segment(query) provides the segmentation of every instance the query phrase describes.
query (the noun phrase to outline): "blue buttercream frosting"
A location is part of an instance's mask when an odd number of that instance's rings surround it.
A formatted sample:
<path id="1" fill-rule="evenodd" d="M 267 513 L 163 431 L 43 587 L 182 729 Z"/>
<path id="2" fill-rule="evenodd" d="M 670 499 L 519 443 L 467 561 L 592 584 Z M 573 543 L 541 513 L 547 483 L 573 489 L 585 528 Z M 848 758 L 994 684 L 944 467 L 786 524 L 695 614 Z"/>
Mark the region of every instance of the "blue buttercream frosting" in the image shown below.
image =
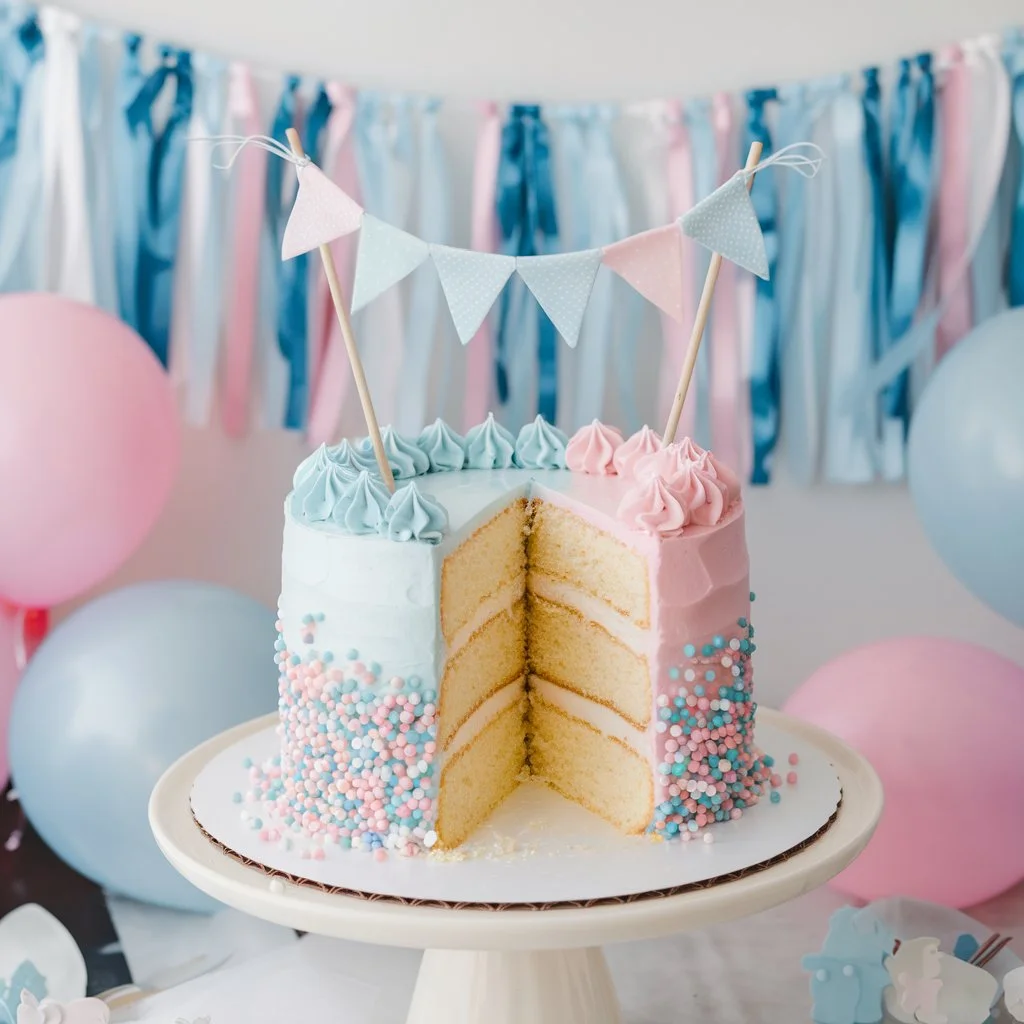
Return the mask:
<path id="1" fill-rule="evenodd" d="M 323 471 L 329 460 L 329 450 L 326 444 L 322 444 L 299 464 L 293 476 L 293 488 L 297 489 L 309 480 Z"/>
<path id="2" fill-rule="evenodd" d="M 422 494 L 414 481 L 397 489 L 391 497 L 385 512 L 380 531 L 389 540 L 402 542 L 414 540 L 434 544 L 439 543 L 448 527 L 448 517 L 445 508 L 430 496 Z"/>
<path id="3" fill-rule="evenodd" d="M 357 476 L 354 470 L 335 464 L 327 458 L 315 461 L 315 468 L 300 476 L 296 474 L 297 482 L 292 493 L 292 511 L 297 517 L 310 522 L 325 522 L 332 519 L 335 507 Z M 315 454 L 319 454 L 323 446 Z"/>
<path id="4" fill-rule="evenodd" d="M 486 420 L 469 431 L 466 438 L 466 468 L 479 469 L 511 468 L 516 464 L 515 455 L 515 442 L 511 433 L 494 420 L 493 413 L 489 413 Z"/>
<path id="5" fill-rule="evenodd" d="M 378 532 L 384 521 L 384 514 L 391 496 L 379 477 L 363 469 L 354 480 L 349 483 L 344 492 L 335 503 L 331 517 L 334 523 L 350 534 L 369 534 Z"/>
<path id="6" fill-rule="evenodd" d="M 466 440 L 450 428 L 442 419 L 438 418 L 434 423 L 423 430 L 417 440 L 418 447 L 428 457 L 430 472 L 458 471 L 464 467 L 466 459 Z"/>
<path id="7" fill-rule="evenodd" d="M 539 469 L 565 469 L 565 453 L 568 439 L 565 434 L 538 415 L 533 422 L 525 425 L 520 431 L 515 444 L 516 461 L 523 467 Z"/>
<path id="8" fill-rule="evenodd" d="M 395 479 L 409 479 L 429 472 L 429 461 L 424 452 L 420 450 L 416 443 L 401 435 L 389 425 L 381 429 L 381 439 L 385 454 Z M 366 437 L 358 442 L 355 457 L 362 463 L 361 467 L 380 474 L 370 437 Z"/>

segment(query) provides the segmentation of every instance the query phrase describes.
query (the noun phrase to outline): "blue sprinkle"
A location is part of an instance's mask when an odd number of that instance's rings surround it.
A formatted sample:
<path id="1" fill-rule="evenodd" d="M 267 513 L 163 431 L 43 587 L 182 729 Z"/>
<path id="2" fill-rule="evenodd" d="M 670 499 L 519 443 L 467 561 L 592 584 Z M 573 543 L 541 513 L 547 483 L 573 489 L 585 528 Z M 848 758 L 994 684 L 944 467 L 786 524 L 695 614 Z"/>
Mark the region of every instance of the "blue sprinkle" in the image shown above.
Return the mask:
<path id="1" fill-rule="evenodd" d="M 668 670 L 668 674 L 669 678 L 673 680 L 677 680 L 680 674 L 678 668 L 673 667 Z"/>
<path id="2" fill-rule="evenodd" d="M 713 682 L 715 678 L 715 671 L 709 668 L 705 673 L 704 679 L 708 682 Z"/>
<path id="3" fill-rule="evenodd" d="M 778 791 L 774 790 L 770 793 L 770 801 L 775 804 L 779 803 L 781 799 L 781 795 Z"/>
<path id="4" fill-rule="evenodd" d="M 694 695 L 698 697 L 704 696 L 705 692 L 704 687 L 700 685 L 694 686 Z"/>
<path id="5" fill-rule="evenodd" d="M 719 649 L 724 648 L 725 644 L 724 637 L 720 635 L 713 636 L 713 644 L 715 648 Z"/>
<path id="6" fill-rule="evenodd" d="M 678 833 L 679 827 L 677 823 L 673 822 L 667 822 L 665 826 L 665 831 L 670 835 L 674 835 Z"/>
<path id="7" fill-rule="evenodd" d="M 339 846 L 344 849 L 351 849 L 351 838 L 342 836 L 338 840 Z"/>
<path id="8" fill-rule="evenodd" d="M 279 637 L 275 642 L 274 646 L 276 651 L 281 651 L 285 650 L 286 646 L 285 641 Z"/>
<path id="9" fill-rule="evenodd" d="M 347 660 L 352 661 L 358 660 L 359 655 L 357 649 L 351 648 L 353 649 L 349 649 L 346 655 Z"/>
<path id="10" fill-rule="evenodd" d="M 671 773 L 671 766 L 664 763 L 658 764 L 658 769 L 659 773 L 663 775 L 667 775 Z"/>
<path id="11" fill-rule="evenodd" d="M 709 644 L 705 644 L 702 649 L 702 655 L 706 657 L 713 655 L 715 649 Z"/>
<path id="12" fill-rule="evenodd" d="M 696 651 L 695 646 L 691 643 L 684 645 L 683 651 L 685 656 L 691 658 L 695 655 Z"/>
<path id="13" fill-rule="evenodd" d="M 681 764 L 676 764 L 671 767 L 671 772 L 673 776 L 680 777 L 684 774 L 685 766 Z"/>
<path id="14" fill-rule="evenodd" d="M 744 617 L 740 617 L 737 621 L 738 626 L 745 629 L 748 625 L 748 620 Z"/>
<path id="15" fill-rule="evenodd" d="M 380 675 L 382 670 L 380 664 L 376 662 L 372 662 L 369 666 L 369 670 L 372 675 L 376 676 Z"/>
<path id="16" fill-rule="evenodd" d="M 252 758 L 247 757 L 242 760 L 242 767 L 246 769 L 250 769 L 253 765 Z"/>
<path id="17" fill-rule="evenodd" d="M 232 794 L 232 801 L 236 804 L 242 803 L 242 795 L 239 791 Z"/>
<path id="18" fill-rule="evenodd" d="M 659 709 L 658 714 L 659 719 L 663 721 L 669 721 L 672 717 L 672 710 L 668 707 L 664 707 Z"/>
<path id="19" fill-rule="evenodd" d="M 436 699 L 436 692 L 431 689 L 426 689 L 423 694 L 423 698 L 426 703 L 433 703 Z"/>
<path id="20" fill-rule="evenodd" d="M 690 832 L 698 832 L 698 826 L 695 820 L 691 820 L 687 823 L 687 827 Z"/>
<path id="21" fill-rule="evenodd" d="M 756 596 L 755 592 L 751 591 L 750 591 L 749 595 L 749 599 L 752 603 L 756 600 Z"/>
<path id="22" fill-rule="evenodd" d="M 322 612 L 318 612 L 315 616 L 316 621 L 321 622 L 325 620 L 325 614 Z"/>
<path id="23" fill-rule="evenodd" d="M 250 826 L 253 830 L 257 830 L 262 828 L 263 824 L 262 820 L 259 818 L 255 818 L 250 821 Z"/>
<path id="24" fill-rule="evenodd" d="M 291 665 L 296 666 L 301 663 L 301 658 L 297 654 L 293 654 L 290 658 L 289 661 Z"/>
<path id="25" fill-rule="evenodd" d="M 663 815 L 667 815 L 671 813 L 673 809 L 673 805 L 669 802 L 664 802 L 659 805 L 659 810 Z"/>
<path id="26" fill-rule="evenodd" d="M 331 663 L 334 659 L 334 654 L 330 651 L 325 651 L 322 656 L 321 660 L 327 663 Z"/>
<path id="27" fill-rule="evenodd" d="M 302 616 L 301 620 L 302 624 L 306 624 L 307 625 L 313 623 L 314 619 L 312 614 L 307 613 Z"/>
<path id="28" fill-rule="evenodd" d="M 775 763 L 774 758 L 770 755 L 765 755 L 763 759 L 763 763 L 768 767 L 773 767 Z"/>

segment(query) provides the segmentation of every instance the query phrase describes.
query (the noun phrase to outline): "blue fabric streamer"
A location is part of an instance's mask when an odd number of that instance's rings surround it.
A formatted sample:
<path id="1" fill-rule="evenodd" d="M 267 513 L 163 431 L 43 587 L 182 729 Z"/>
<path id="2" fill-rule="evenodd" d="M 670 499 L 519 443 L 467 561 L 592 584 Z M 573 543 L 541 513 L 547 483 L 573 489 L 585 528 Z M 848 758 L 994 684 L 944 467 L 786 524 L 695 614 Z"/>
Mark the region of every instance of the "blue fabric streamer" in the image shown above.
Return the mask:
<path id="1" fill-rule="evenodd" d="M 280 260 L 281 238 L 292 205 L 295 188 L 290 186 L 285 200 L 284 175 L 294 171 L 285 161 L 270 158 L 267 165 L 267 225 L 273 240 L 273 250 L 277 257 L 277 341 L 279 350 L 289 367 L 284 426 L 289 429 L 303 429 L 306 420 L 309 396 L 308 361 L 308 293 L 309 271 L 308 253 L 289 260 Z M 320 139 L 330 114 L 331 104 L 325 89 L 321 87 L 308 113 L 302 134 L 305 151 L 315 162 L 318 158 Z M 270 131 L 272 137 L 287 145 L 286 130 L 295 124 L 299 81 L 293 77 L 286 82 Z"/>
<path id="2" fill-rule="evenodd" d="M 773 276 L 779 250 L 774 183 L 762 176 L 755 178 L 751 192 L 751 199 L 762 230 L 769 267 L 769 280 L 757 279 L 756 286 L 750 391 L 753 441 L 753 460 L 751 478 L 752 484 L 765 484 L 770 481 L 772 457 L 779 433 L 779 330 Z M 765 105 L 778 97 L 775 89 L 752 90 L 747 94 L 748 114 L 746 149 L 755 140 L 763 144 L 762 161 L 772 153 L 772 142 L 765 116 Z"/>
<path id="3" fill-rule="evenodd" d="M 912 81 L 905 61 L 901 63 L 901 72 L 894 105 L 890 153 L 894 192 L 895 220 L 889 305 L 889 343 L 895 343 L 911 326 L 922 296 L 926 265 L 928 228 L 934 184 L 933 166 L 935 125 L 935 97 L 931 55 L 923 54 L 916 58 L 917 72 L 916 81 Z M 904 431 L 909 421 L 909 375 L 904 371 L 887 394 L 886 413 L 903 421 Z"/>
<path id="4" fill-rule="evenodd" d="M 571 237 L 563 240 L 568 251 L 600 248 L 628 236 L 628 212 L 611 135 L 614 112 L 610 107 L 585 106 L 560 112 L 563 127 L 559 135 L 559 150 L 566 167 L 568 182 L 567 194 L 572 207 L 569 222 Z M 576 392 L 572 415 L 574 424 L 562 423 L 567 429 L 601 417 L 605 399 L 608 367 L 615 316 L 615 302 L 618 280 L 614 275 L 598 271 L 583 324 L 577 359 Z M 615 373 L 620 392 L 631 394 L 630 381 L 635 371 L 635 335 L 625 334 L 626 344 L 617 346 L 616 354 L 620 363 L 625 363 L 626 374 Z M 626 298 L 622 288 L 617 297 Z"/>
<path id="5" fill-rule="evenodd" d="M 1010 52 L 1009 69 L 1012 79 L 1012 112 L 1016 144 L 1020 147 L 1021 165 L 1012 220 L 1007 286 L 1010 305 L 1014 307 L 1024 304 L 1024 44 L 1017 38 Z"/>
<path id="6" fill-rule="evenodd" d="M 864 159 L 870 183 L 870 207 L 872 215 L 872 265 L 869 291 L 872 355 L 876 360 L 888 347 L 888 309 L 891 225 L 888 219 L 892 216 L 891 195 L 887 195 L 883 154 L 881 92 L 878 68 L 869 68 L 864 71 L 862 99 L 864 118 Z"/>
<path id="7" fill-rule="evenodd" d="M 12 168 L 12 160 L 18 148 L 18 132 L 23 92 L 30 73 L 44 55 L 44 39 L 35 15 L 31 13 L 23 21 L 6 25 L 2 42 L 3 67 L 0 76 L 0 196 L 6 201 Z"/>
<path id="8" fill-rule="evenodd" d="M 165 46 L 158 51 L 159 65 L 147 76 L 140 65 L 141 38 L 128 35 L 117 91 L 123 115 L 115 140 L 115 164 L 118 186 L 116 263 L 120 317 L 137 329 L 164 366 L 168 363 L 174 264 L 178 240 L 187 130 L 194 97 L 190 54 Z M 157 132 L 153 122 L 153 107 L 170 80 L 175 86 L 169 116 L 162 131 Z"/>
<path id="9" fill-rule="evenodd" d="M 503 128 L 496 192 L 496 206 L 504 253 L 517 256 L 545 255 L 555 251 L 558 233 L 548 130 L 537 105 L 513 105 Z M 556 422 L 558 381 L 557 364 L 557 333 L 548 316 L 538 307 L 538 328 L 537 351 L 538 377 L 537 411 L 552 423 Z M 503 291 L 496 347 L 496 379 L 499 402 L 506 403 L 510 396 L 508 365 L 511 321 L 514 317 L 513 305 L 518 291 L 520 302 L 524 299 L 525 286 L 517 280 L 515 288 L 507 288 Z"/>
<path id="10" fill-rule="evenodd" d="M 25 19 L 14 25 L 3 46 L 4 63 L 0 99 L 0 198 L 3 212 L 0 222 L 0 288 L 4 291 L 29 291 L 39 287 L 42 268 L 39 231 L 32 229 L 40 213 L 41 191 L 42 102 L 44 39 L 35 15 L 30 13 Z"/>
<path id="11" fill-rule="evenodd" d="M 694 198 L 699 201 L 710 195 L 718 186 L 718 176 L 716 143 L 709 102 L 703 98 L 689 103 L 686 110 L 686 117 L 690 143 L 693 174 Z M 706 448 L 711 447 L 711 432 L 709 398 L 710 366 L 709 344 L 702 344 L 699 349 L 692 386 L 696 393 L 696 414 L 694 420 L 694 441 Z M 701 288 L 706 277 L 712 253 L 702 246 L 694 246 L 694 268 L 697 289 Z M 714 310 L 712 305 L 704 335 L 705 339 L 710 336 Z"/>
<path id="12" fill-rule="evenodd" d="M 396 411 L 395 425 L 399 431 L 412 434 L 418 432 L 427 420 L 427 400 L 434 367 L 434 357 L 441 293 L 437 272 L 429 261 L 414 272 L 405 329 L 404 349 L 405 353 L 400 374 L 399 394 L 403 397 Z M 438 131 L 439 100 L 430 99 L 422 102 L 419 122 L 418 237 L 430 243 L 447 244 L 451 241 L 451 225 L 448 171 L 443 142 Z M 436 373 L 443 383 L 450 377 L 449 367 L 443 364 Z M 453 345 L 447 343 L 441 347 L 446 365 L 450 361 Z"/>

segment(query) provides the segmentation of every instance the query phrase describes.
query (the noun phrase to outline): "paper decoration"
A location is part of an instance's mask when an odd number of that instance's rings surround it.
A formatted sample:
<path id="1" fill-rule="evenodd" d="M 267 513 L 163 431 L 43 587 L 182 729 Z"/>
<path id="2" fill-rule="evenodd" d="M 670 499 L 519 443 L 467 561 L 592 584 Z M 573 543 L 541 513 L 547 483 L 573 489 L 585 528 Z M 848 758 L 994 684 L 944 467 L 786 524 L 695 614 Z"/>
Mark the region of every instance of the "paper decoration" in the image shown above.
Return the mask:
<path id="1" fill-rule="evenodd" d="M 983 1024 L 989 1017 L 998 992 L 997 980 L 986 971 L 939 951 L 938 939 L 924 937 L 905 941 L 887 961 L 885 966 L 893 985 L 885 992 L 885 1007 L 890 1016 L 903 1024 Z"/>
<path id="2" fill-rule="evenodd" d="M 313 163 L 297 165 L 298 188 L 296 198 L 282 237 L 282 259 L 286 260 L 317 248 L 321 245 L 352 233 L 360 227 L 364 213 L 363 208 L 335 184 Z"/>
<path id="3" fill-rule="evenodd" d="M 517 272 L 568 345 L 574 349 L 577 343 L 582 322 L 603 256 L 601 248 L 569 253 L 527 257 L 519 257 L 516 261 Z"/>
<path id="4" fill-rule="evenodd" d="M 83 998 L 63 1004 L 51 999 L 38 1000 L 30 991 L 23 991 L 17 1013 L 16 1024 L 109 1024 L 110 1012 L 106 1003 L 97 998 Z"/>
<path id="5" fill-rule="evenodd" d="M 604 248 L 603 263 L 625 280 L 637 291 L 673 319 L 682 322 L 683 300 L 683 272 L 681 247 L 682 241 L 678 226 L 674 224 L 641 233 Z"/>
<path id="6" fill-rule="evenodd" d="M 1007 1010 L 1012 1018 L 1019 1022 L 1024 1022 L 1024 966 L 1020 966 L 1006 973 L 1003 978 L 1004 1000 Z"/>
<path id="7" fill-rule="evenodd" d="M 365 213 L 362 220 L 351 309 L 354 313 L 402 280 L 423 263 L 431 252 L 428 244 L 408 233 L 385 223 Z"/>
<path id="8" fill-rule="evenodd" d="M 85 996 L 87 979 L 85 963 L 80 950 L 68 931 L 58 920 L 38 905 L 26 904 L 6 915 L 0 922 L 0 1003 L 9 1008 L 9 1021 L 14 1021 L 23 988 L 27 989 L 39 999 L 49 997 L 60 1002 L 69 1002 Z M 1 1005 L 0 1020 L 4 1019 Z"/>
<path id="9" fill-rule="evenodd" d="M 763 279 L 768 280 L 768 262 L 762 232 L 748 192 L 746 175 L 739 173 L 680 217 L 678 222 L 684 234 L 739 266 L 745 268 Z"/>
<path id="10" fill-rule="evenodd" d="M 459 338 L 463 345 L 467 344 L 477 332 L 500 293 L 516 268 L 516 257 L 489 253 L 480 253 L 436 244 L 429 247 L 430 254 L 437 269 L 441 283 Z"/>
<path id="11" fill-rule="evenodd" d="M 828 935 L 820 953 L 803 957 L 802 966 L 811 973 L 812 1017 L 816 1024 L 875 1024 L 882 1020 L 883 992 L 890 986 L 890 978 L 882 962 L 894 947 L 893 937 L 877 920 L 851 907 L 838 910 L 830 919 Z"/>

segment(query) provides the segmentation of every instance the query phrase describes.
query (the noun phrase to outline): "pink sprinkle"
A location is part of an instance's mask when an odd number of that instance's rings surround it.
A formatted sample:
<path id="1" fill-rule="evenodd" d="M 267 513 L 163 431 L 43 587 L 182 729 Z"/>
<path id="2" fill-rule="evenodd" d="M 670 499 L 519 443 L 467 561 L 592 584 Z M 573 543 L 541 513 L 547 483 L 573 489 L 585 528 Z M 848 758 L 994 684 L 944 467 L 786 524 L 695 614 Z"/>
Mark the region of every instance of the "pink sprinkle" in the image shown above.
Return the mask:
<path id="1" fill-rule="evenodd" d="M 782 783 L 782 777 L 778 774 L 772 774 L 770 778 L 771 787 L 776 788 L 780 787 Z"/>
<path id="2" fill-rule="evenodd" d="M 377 848 L 373 854 L 374 860 L 378 862 L 382 862 L 386 860 L 388 855 L 386 850 L 383 848 Z"/>
<path id="3" fill-rule="evenodd" d="M 324 860 L 325 854 L 323 847 L 318 847 L 313 850 L 311 855 L 312 859 L 317 860 Z"/>
<path id="4" fill-rule="evenodd" d="M 792 771 L 788 773 L 786 778 L 788 783 L 791 785 L 796 784 L 798 780 L 797 772 Z"/>
<path id="5" fill-rule="evenodd" d="M 788 760 L 789 764 L 794 766 L 799 763 L 799 757 L 797 753 L 793 752 L 789 756 Z"/>

